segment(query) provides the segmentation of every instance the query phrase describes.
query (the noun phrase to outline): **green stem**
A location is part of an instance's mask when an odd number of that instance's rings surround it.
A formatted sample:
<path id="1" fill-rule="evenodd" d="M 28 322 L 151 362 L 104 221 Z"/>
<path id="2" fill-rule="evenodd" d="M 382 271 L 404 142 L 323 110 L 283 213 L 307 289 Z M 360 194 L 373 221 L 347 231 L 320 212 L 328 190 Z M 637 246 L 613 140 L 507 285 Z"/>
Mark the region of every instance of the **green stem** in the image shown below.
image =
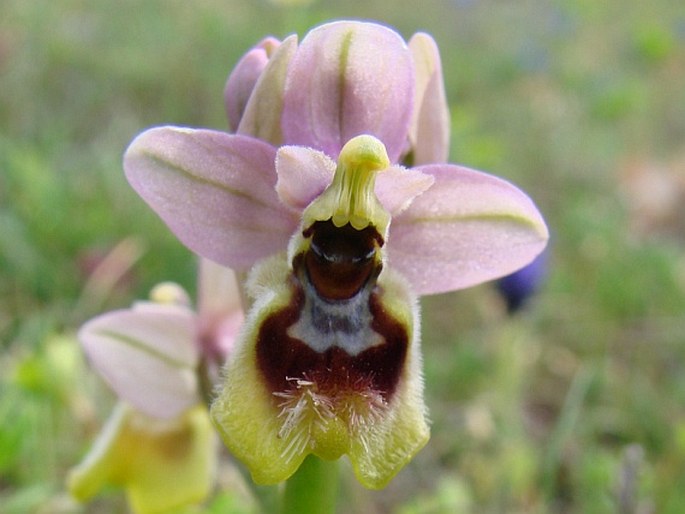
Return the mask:
<path id="1" fill-rule="evenodd" d="M 324 461 L 310 454 L 305 460 L 296 473 L 287 481 L 282 502 L 281 514 L 334 514 L 335 510 L 338 486 L 338 461 Z"/>
<path id="2" fill-rule="evenodd" d="M 250 476 L 246 476 L 246 481 L 253 495 L 259 506 L 261 513 L 268 514 L 276 512 L 279 502 L 279 498 L 278 489 L 274 486 L 260 486 L 253 483 Z"/>

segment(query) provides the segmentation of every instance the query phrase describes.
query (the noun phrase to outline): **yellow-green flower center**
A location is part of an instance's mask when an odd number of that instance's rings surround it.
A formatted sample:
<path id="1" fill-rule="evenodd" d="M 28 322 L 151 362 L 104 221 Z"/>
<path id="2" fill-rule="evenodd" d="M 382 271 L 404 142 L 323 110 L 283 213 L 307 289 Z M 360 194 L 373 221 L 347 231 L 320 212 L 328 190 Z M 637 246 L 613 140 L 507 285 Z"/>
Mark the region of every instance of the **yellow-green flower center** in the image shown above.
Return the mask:
<path id="1" fill-rule="evenodd" d="M 308 226 L 317 221 L 331 220 L 336 227 L 342 227 L 349 223 L 355 230 L 361 230 L 373 224 L 383 235 L 390 221 L 389 214 L 384 210 L 374 193 L 376 174 L 389 167 L 390 163 L 385 147 L 381 141 L 370 135 L 360 135 L 348 141 L 341 151 L 333 181 L 325 191 L 303 213 L 304 225 Z"/>

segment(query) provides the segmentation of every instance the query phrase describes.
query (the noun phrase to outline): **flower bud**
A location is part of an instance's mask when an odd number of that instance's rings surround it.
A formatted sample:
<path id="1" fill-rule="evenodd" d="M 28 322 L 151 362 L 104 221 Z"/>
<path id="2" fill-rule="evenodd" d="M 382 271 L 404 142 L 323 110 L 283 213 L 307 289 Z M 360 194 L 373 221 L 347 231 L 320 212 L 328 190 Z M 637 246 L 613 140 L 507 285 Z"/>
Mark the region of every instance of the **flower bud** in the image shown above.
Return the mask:
<path id="1" fill-rule="evenodd" d="M 410 126 L 409 139 L 410 148 L 405 158 L 410 165 L 416 165 L 447 162 L 449 150 L 450 127 L 449 110 L 445 92 L 439 52 L 438 48 L 432 37 L 424 33 L 417 33 L 411 39 L 408 45 L 411 52 L 415 71 L 416 87 L 414 93 L 414 109 Z"/>
<path id="2" fill-rule="evenodd" d="M 236 131 L 256 83 L 267 65 L 272 54 L 282 43 L 273 37 L 267 37 L 250 50 L 242 57 L 228 77 L 224 91 L 224 99 L 230 130 Z"/>
<path id="3" fill-rule="evenodd" d="M 151 301 L 154 303 L 166 305 L 175 305 L 189 307 L 191 302 L 187 292 L 179 285 L 173 282 L 163 282 L 154 286 L 150 292 L 149 296 Z"/>

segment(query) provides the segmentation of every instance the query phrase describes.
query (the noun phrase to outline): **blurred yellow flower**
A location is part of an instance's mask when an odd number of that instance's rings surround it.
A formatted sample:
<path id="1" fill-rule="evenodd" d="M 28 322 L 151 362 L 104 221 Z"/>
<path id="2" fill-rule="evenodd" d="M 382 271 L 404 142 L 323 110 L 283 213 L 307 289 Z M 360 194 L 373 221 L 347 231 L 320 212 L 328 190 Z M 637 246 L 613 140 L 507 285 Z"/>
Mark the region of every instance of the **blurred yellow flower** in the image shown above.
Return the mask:
<path id="1" fill-rule="evenodd" d="M 125 488 L 132 511 L 136 514 L 159 514 L 181 506 L 202 501 L 210 493 L 216 466 L 216 455 L 213 430 L 206 409 L 202 406 L 191 408 L 177 418 L 166 420 L 152 418 L 137 411 L 122 402 L 115 409 L 91 451 L 79 465 L 70 471 L 67 482 L 70 493 L 80 501 L 87 501 L 97 494 L 104 486 L 117 486 Z"/>

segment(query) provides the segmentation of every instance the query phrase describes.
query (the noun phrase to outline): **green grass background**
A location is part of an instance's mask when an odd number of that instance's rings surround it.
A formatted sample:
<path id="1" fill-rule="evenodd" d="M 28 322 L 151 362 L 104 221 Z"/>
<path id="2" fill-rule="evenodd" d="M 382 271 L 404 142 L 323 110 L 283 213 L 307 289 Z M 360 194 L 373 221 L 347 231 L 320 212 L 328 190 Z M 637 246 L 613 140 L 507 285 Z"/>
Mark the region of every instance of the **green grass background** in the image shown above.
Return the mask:
<path id="1" fill-rule="evenodd" d="M 679 514 L 685 511 L 685 59 L 685 10 L 680 0 L 526 0 L 318 1 L 307 7 L 281 7 L 261 0 L 143 1 L 121 0 L 4 0 L 0 5 L 0 514 L 127 512 L 121 493 L 112 490 L 85 507 L 71 502 L 63 489 L 64 473 L 84 455 L 112 405 L 112 396 L 88 368 L 73 337 L 80 323 L 101 311 L 128 305 L 160 280 L 175 280 L 193 291 L 195 261 L 125 183 L 120 158 L 129 141 L 148 125 L 171 124 L 226 128 L 221 94 L 226 76 L 241 54 L 265 35 L 304 34 L 310 27 L 333 18 L 372 18 L 391 25 L 407 37 L 419 30 L 431 32 L 440 46 L 452 116 L 451 160 L 512 179 L 529 192 L 546 216 L 552 235 L 549 275 L 541 292 L 521 315 L 507 317 L 491 285 L 423 300 L 426 395 L 433 423 L 431 442 L 384 492 L 366 492 L 345 472 L 339 503 L 341 513 L 560 513 Z M 205 505 L 182 513 L 254 512 L 245 490 L 227 467 L 220 476 L 225 489 Z"/>

